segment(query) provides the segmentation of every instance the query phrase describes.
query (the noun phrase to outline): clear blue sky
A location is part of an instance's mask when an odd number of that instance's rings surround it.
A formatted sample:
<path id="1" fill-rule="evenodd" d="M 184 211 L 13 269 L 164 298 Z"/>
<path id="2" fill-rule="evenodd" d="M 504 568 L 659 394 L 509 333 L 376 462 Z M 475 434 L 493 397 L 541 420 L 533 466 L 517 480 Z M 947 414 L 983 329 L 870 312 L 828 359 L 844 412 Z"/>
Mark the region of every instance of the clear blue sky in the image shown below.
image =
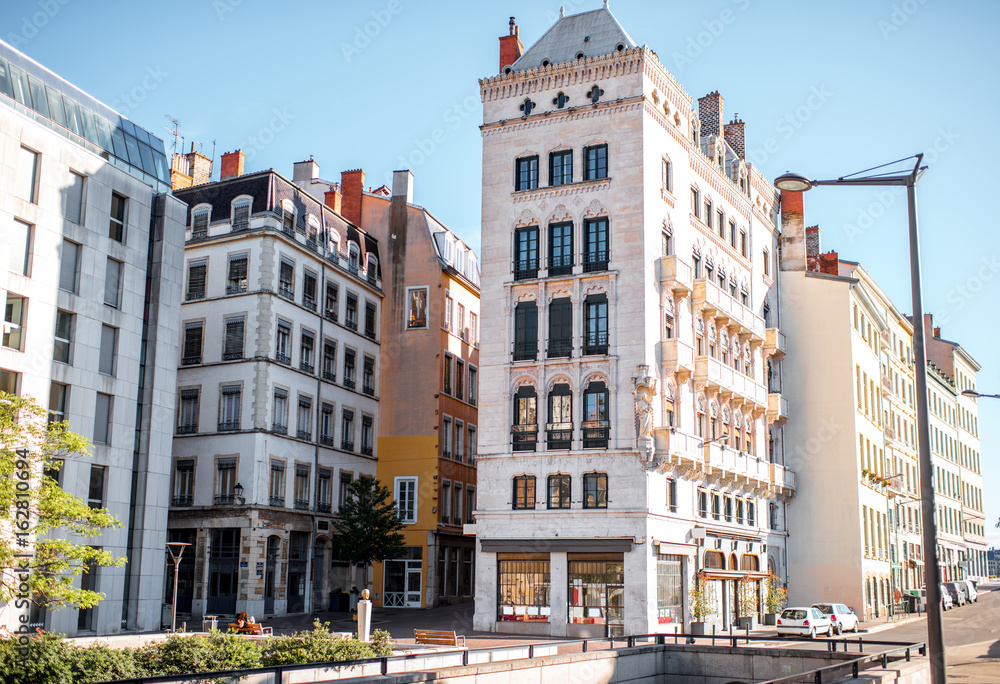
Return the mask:
<path id="1" fill-rule="evenodd" d="M 342 169 L 365 168 L 371 186 L 389 182 L 392 169 L 407 167 L 415 173 L 415 198 L 478 249 L 480 213 L 481 141 L 477 79 L 498 71 L 498 37 L 506 33 L 508 16 L 516 16 L 526 46 L 542 35 L 558 16 L 558 3 L 383 0 L 356 2 L 213 0 L 160 2 L 55 0 L 7 1 L 0 6 L 1 36 L 45 65 L 168 140 L 166 114 L 180 121 L 181 134 L 211 155 L 241 147 L 248 153 L 247 171 L 272 167 L 290 176 L 292 163 L 314 154 L 324 177 L 336 181 Z M 747 123 L 747 154 L 770 179 L 789 169 L 817 178 L 835 177 L 923 151 L 931 168 L 919 185 L 925 302 L 948 339 L 960 342 L 981 364 L 980 391 L 999 393 L 1000 246 L 994 183 L 1000 146 L 993 121 L 1000 112 L 1000 3 L 983 0 L 844 0 L 836 2 L 729 0 L 654 2 L 612 0 L 611 8 L 636 42 L 650 46 L 693 98 L 717 89 L 724 95 L 726 120 L 736 113 Z M 864 264 L 905 313 L 910 309 L 904 197 L 863 189 L 820 189 L 806 195 L 806 221 L 823 227 L 823 248 Z M 988 535 L 1000 547 L 1000 499 L 995 493 L 1000 483 L 1000 399 L 979 401 Z M 601 0 L 565 2 L 569 14 L 599 7 Z"/>

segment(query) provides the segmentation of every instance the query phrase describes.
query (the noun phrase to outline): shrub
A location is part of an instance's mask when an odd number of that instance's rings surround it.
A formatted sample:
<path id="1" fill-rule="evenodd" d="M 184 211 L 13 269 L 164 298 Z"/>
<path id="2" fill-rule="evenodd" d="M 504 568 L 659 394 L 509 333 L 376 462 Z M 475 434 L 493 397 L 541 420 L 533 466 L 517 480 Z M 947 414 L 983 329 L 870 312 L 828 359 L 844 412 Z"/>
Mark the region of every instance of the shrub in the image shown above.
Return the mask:
<path id="1" fill-rule="evenodd" d="M 29 655 L 27 667 L 22 667 L 21 656 L 18 647 L 16 635 L 0 639 L 0 675 L 4 684 L 72 684 L 74 680 L 68 652 L 70 647 L 63 640 L 63 635 L 42 633 L 31 637 L 29 648 Z"/>
<path id="2" fill-rule="evenodd" d="M 261 650 L 257 641 L 245 639 L 238 635 L 214 631 L 209 637 L 172 635 L 162 642 L 148 645 L 142 648 L 139 659 L 149 675 L 165 675 L 255 668 L 261 666 Z"/>
<path id="3" fill-rule="evenodd" d="M 93 645 L 82 649 L 64 643 L 64 651 L 73 673 L 73 682 L 83 683 L 142 677 L 148 674 L 146 667 L 136 656 L 136 649 L 117 649 L 102 645 Z"/>

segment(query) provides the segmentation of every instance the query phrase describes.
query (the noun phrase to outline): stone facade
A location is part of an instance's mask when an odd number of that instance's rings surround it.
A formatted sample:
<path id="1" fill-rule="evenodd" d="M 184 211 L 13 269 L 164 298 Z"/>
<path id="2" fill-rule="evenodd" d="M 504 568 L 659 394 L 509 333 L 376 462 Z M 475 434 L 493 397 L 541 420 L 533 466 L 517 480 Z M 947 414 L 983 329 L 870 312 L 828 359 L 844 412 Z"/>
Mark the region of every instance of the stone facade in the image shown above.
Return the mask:
<path id="1" fill-rule="evenodd" d="M 739 616 L 760 616 L 760 580 L 769 568 L 784 576 L 784 501 L 794 492 L 794 474 L 783 466 L 781 427 L 788 412 L 778 382 L 784 347 L 777 325 L 775 191 L 768 181 L 721 138 L 721 95 L 718 99 L 716 138 L 702 138 L 692 100 L 647 47 L 637 47 L 607 9 L 564 17 L 502 75 L 483 79 L 482 375 L 480 429 L 476 629 L 565 635 L 673 631 L 691 622 L 687 597 L 697 570 L 704 570 L 714 596 L 717 624 L 734 624 Z M 581 45 L 578 59 L 551 64 L 546 54 L 572 54 L 575 40 Z M 747 580 L 748 600 L 738 607 L 735 588 Z"/>

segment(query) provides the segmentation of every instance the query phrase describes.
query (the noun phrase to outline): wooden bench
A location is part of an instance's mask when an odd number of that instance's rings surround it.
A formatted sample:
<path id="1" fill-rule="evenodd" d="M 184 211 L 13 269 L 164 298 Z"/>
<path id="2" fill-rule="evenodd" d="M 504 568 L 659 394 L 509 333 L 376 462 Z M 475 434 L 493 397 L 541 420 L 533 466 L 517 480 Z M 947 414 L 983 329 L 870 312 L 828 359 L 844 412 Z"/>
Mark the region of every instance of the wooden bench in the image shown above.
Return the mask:
<path id="1" fill-rule="evenodd" d="M 248 625 L 241 627 L 235 623 L 229 623 L 229 632 L 246 635 L 273 636 L 273 628 L 269 626 L 263 626 L 257 623 Z"/>
<path id="2" fill-rule="evenodd" d="M 466 648 L 465 637 L 452 631 L 428 630 L 414 629 L 415 644 L 447 645 Z"/>

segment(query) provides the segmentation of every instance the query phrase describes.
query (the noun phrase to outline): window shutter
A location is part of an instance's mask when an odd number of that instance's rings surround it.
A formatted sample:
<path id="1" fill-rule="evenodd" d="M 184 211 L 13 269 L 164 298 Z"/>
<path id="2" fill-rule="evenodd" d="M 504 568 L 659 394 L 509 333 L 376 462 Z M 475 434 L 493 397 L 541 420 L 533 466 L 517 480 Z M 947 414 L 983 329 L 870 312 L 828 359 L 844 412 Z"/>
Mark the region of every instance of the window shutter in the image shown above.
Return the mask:
<path id="1" fill-rule="evenodd" d="M 195 359 L 200 358 L 201 352 L 202 332 L 202 328 L 201 324 L 187 326 L 185 329 L 184 353 L 183 355 L 185 360 Z"/>
<path id="2" fill-rule="evenodd" d="M 572 304 L 570 299 L 558 299 L 552 301 L 550 308 L 550 328 L 549 333 L 550 341 L 557 341 L 567 343 L 571 342 L 572 338 Z"/>
<path id="3" fill-rule="evenodd" d="M 293 271 L 293 265 L 283 260 L 280 265 L 280 283 L 289 285 L 292 283 Z"/>
<path id="4" fill-rule="evenodd" d="M 230 256 L 229 273 L 229 279 L 232 281 L 239 281 L 247 279 L 248 265 L 248 257 L 245 255 Z"/>
<path id="5" fill-rule="evenodd" d="M 522 303 L 516 308 L 515 319 L 515 340 L 520 344 L 527 344 L 537 341 L 537 306 L 533 303 Z"/>
<path id="6" fill-rule="evenodd" d="M 189 268 L 188 298 L 203 297 L 205 293 L 205 285 L 207 266 L 203 261 L 202 263 L 192 264 Z"/>
<path id="7" fill-rule="evenodd" d="M 226 328 L 225 347 L 224 351 L 226 355 L 238 355 L 242 356 L 243 351 L 244 333 L 244 319 L 242 318 L 231 318 L 226 320 Z"/>

